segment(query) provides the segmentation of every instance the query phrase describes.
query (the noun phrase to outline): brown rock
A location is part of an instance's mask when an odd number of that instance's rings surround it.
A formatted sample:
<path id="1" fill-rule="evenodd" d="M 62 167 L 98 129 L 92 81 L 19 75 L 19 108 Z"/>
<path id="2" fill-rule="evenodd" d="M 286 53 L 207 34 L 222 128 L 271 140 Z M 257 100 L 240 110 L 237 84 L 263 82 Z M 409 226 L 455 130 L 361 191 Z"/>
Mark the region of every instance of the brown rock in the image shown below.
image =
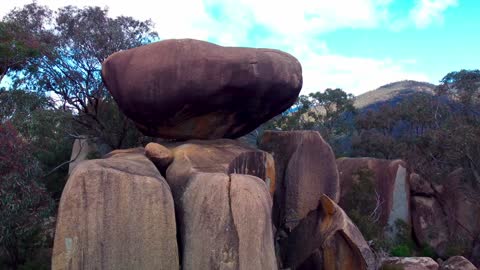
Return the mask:
<path id="1" fill-rule="evenodd" d="M 133 150 L 113 152 L 108 159 L 91 160 L 83 162 L 77 166 L 70 176 L 61 198 L 57 220 L 52 263 L 52 269 L 179 269 L 179 265 L 173 199 L 168 185 L 152 163 L 144 156 L 142 148 Z"/>
<path id="2" fill-rule="evenodd" d="M 480 234 L 480 215 L 471 213 L 480 213 L 480 205 L 478 202 L 478 195 L 479 191 L 477 187 L 470 182 L 465 180 L 463 169 L 457 169 L 448 175 L 438 192 L 437 198 L 447 218 L 446 219 L 449 229 L 450 234 L 449 245 L 453 245 L 465 251 L 462 255 L 468 256 L 471 261 L 480 261 L 480 258 L 474 258 L 470 256 L 474 242 Z"/>
<path id="3" fill-rule="evenodd" d="M 437 270 L 439 267 L 437 263 L 433 259 L 429 257 L 392 257 L 384 260 L 381 269 L 386 270 L 392 269 L 413 270 Z"/>
<path id="4" fill-rule="evenodd" d="M 292 131 L 286 132 L 270 131 L 266 131 L 261 139 L 260 148 L 272 154 L 275 160 L 277 187 L 274 197 L 274 207 L 273 214 L 274 222 L 277 228 L 291 231 L 301 220 L 307 216 L 309 212 L 316 210 L 318 206 L 321 195 L 324 194 L 330 197 L 335 201 L 338 201 L 339 189 L 338 173 L 333 152 L 330 146 L 326 143 L 318 132 L 312 131 Z"/>
<path id="5" fill-rule="evenodd" d="M 455 256 L 450 258 L 441 265 L 440 270 L 477 270 L 477 267 L 476 267 L 469 261 L 464 257 L 462 256 Z"/>
<path id="6" fill-rule="evenodd" d="M 445 255 L 446 250 L 448 247 L 448 242 L 449 233 L 447 219 L 438 201 L 433 197 L 412 196 L 412 221 L 414 234 L 416 238 L 421 245 L 432 247 L 438 255 Z"/>
<path id="7" fill-rule="evenodd" d="M 407 167 L 406 163 L 401 160 L 386 160 L 371 158 L 339 158 L 337 163 L 340 179 L 340 185 L 341 193 L 339 205 L 346 210 L 348 210 L 348 205 L 346 205 L 346 196 L 355 181 L 354 175 L 362 168 L 367 168 L 372 171 L 374 175 L 373 179 L 376 192 L 371 196 L 379 196 L 380 206 L 380 223 L 385 226 L 387 225 L 394 226 L 397 219 L 402 220 L 408 224 L 410 223 L 410 207 L 409 203 L 410 197 L 410 192 Z"/>
<path id="8" fill-rule="evenodd" d="M 93 144 L 86 138 L 82 138 L 78 139 L 78 138 L 74 140 L 74 143 L 72 147 L 72 150 L 70 160 L 73 161 L 69 163 L 69 175 L 77 165 L 81 162 L 85 160 L 87 160 L 87 158 L 90 153 L 95 151 L 95 148 Z"/>
<path id="9" fill-rule="evenodd" d="M 415 173 L 411 173 L 409 179 L 411 193 L 414 195 L 429 196 L 434 196 L 434 191 L 430 183 L 424 179 L 419 175 Z"/>
<path id="10" fill-rule="evenodd" d="M 279 50 L 229 47 L 224 47 L 202 41 L 190 39 L 165 40 L 140 47 L 115 53 L 102 64 L 102 76 L 107 87 L 123 112 L 136 123 L 138 128 L 145 134 L 150 136 L 180 139 L 201 139 L 236 138 L 248 133 L 271 118 L 287 109 L 295 102 L 302 85 L 301 64 L 292 56 Z"/>
<path id="11" fill-rule="evenodd" d="M 146 145 L 145 149 L 145 153 L 147 157 L 151 160 L 163 175 L 165 175 L 166 170 L 173 160 L 173 154 L 170 149 L 169 149 L 162 145 L 157 143 L 151 142 Z"/>
<path id="12" fill-rule="evenodd" d="M 268 153 L 254 148 L 250 146 L 234 140 L 224 139 L 216 140 L 191 140 L 184 143 L 164 144 L 172 150 L 174 160 L 167 170 L 167 180 L 171 187 L 174 194 L 182 191 L 192 174 L 199 172 L 215 172 L 229 174 L 243 174 L 256 176 L 265 181 L 272 195 L 276 185 L 275 166 L 272 156 Z"/>
<path id="13" fill-rule="evenodd" d="M 180 230 L 180 245 L 182 253 L 182 269 L 277 269 L 273 240 L 271 217 L 272 199 L 266 184 L 269 178 L 268 172 L 275 170 L 267 168 L 274 165 L 269 160 L 268 153 L 244 146 L 234 140 L 218 140 L 214 141 L 191 141 L 173 148 L 174 162 L 167 168 L 167 179 L 173 190 Z"/>
<path id="14" fill-rule="evenodd" d="M 282 245 L 282 249 L 284 261 L 283 267 L 309 269 L 350 270 L 375 269 L 375 257 L 359 230 L 352 222 L 341 208 L 325 195 L 321 195 L 321 203 L 316 211 L 312 211 L 291 233 L 288 238 Z M 304 268 L 309 265 L 322 266 L 318 268 Z"/>

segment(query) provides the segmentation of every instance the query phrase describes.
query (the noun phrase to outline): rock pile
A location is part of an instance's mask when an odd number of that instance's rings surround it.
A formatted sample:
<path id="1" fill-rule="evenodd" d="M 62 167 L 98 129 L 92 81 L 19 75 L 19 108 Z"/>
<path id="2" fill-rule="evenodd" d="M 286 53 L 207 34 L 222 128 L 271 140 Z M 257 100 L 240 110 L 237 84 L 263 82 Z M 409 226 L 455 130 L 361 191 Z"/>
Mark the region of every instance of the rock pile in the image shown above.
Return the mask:
<path id="1" fill-rule="evenodd" d="M 257 270 L 286 268 L 299 269 L 373 269 L 375 258 L 359 231 L 337 203 L 340 197 L 339 180 L 335 157 L 330 147 L 317 132 L 267 132 L 261 140 L 261 150 L 235 140 L 291 106 L 298 96 L 302 83 L 301 66 L 293 56 L 277 50 L 222 47 L 207 42 L 189 40 L 168 40 L 113 54 L 103 63 L 103 80 L 122 111 L 147 135 L 174 140 L 151 143 L 144 148 L 116 150 L 99 159 L 80 162 L 72 171 L 61 198 L 53 254 L 53 269 L 222 269 Z"/>

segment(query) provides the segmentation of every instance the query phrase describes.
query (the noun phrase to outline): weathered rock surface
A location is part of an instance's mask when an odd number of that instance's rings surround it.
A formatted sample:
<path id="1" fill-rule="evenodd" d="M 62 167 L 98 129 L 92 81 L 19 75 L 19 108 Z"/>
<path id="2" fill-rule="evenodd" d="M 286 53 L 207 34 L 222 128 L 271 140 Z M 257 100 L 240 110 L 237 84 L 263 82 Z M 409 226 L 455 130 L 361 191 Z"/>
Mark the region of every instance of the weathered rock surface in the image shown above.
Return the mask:
<path id="1" fill-rule="evenodd" d="M 238 174 L 243 174 L 256 176 L 265 181 L 271 193 L 275 190 L 276 180 L 274 159 L 271 154 L 254 148 L 248 145 L 235 140 L 225 139 L 220 139 L 216 140 L 191 140 L 184 143 L 178 143 L 164 144 L 167 148 L 171 149 L 174 159 L 167 171 L 167 180 L 174 194 L 181 193 L 192 175 L 196 173 L 223 173 L 228 175 L 233 173 Z"/>
<path id="2" fill-rule="evenodd" d="M 289 108 L 295 101 L 300 91 L 302 84 L 301 66 L 297 59 L 279 50 L 229 47 L 224 47 L 202 41 L 189 39 L 165 40 L 140 47 L 115 53 L 102 64 L 102 77 L 107 87 L 123 112 L 136 123 L 137 127 L 145 134 L 151 136 L 178 139 L 201 139 L 236 138 L 248 133 L 271 118 Z"/>
<path id="3" fill-rule="evenodd" d="M 423 246 L 428 246 L 434 249 L 437 254 L 444 255 L 449 245 L 449 235 L 448 222 L 444 212 L 437 200 L 433 197 L 413 196 L 412 199 L 412 222 L 414 234 L 419 243 Z"/>
<path id="4" fill-rule="evenodd" d="M 432 258 L 428 257 L 392 257 L 384 260 L 381 269 L 386 270 L 394 269 L 411 270 L 438 270 L 439 266 Z"/>
<path id="5" fill-rule="evenodd" d="M 462 256 L 455 256 L 450 258 L 441 265 L 440 270 L 477 270 L 477 267 L 476 267 L 469 261 L 464 257 Z"/>
<path id="6" fill-rule="evenodd" d="M 312 211 L 289 235 L 287 239 L 281 244 L 283 263 L 282 267 L 296 269 L 307 269 L 358 270 L 375 269 L 375 257 L 361 233 L 344 212 L 338 205 L 325 195 L 321 195 L 321 202 L 316 211 Z"/>
<path id="7" fill-rule="evenodd" d="M 411 193 L 414 195 L 425 196 L 429 197 L 434 196 L 435 193 L 430 183 L 424 179 L 419 175 L 415 173 L 411 173 L 410 176 L 409 180 Z"/>
<path id="8" fill-rule="evenodd" d="M 145 147 L 145 153 L 148 158 L 152 161 L 160 172 L 164 175 L 165 175 L 166 170 L 168 167 L 173 161 L 173 154 L 170 149 L 169 149 L 162 145 L 157 143 L 151 142 L 152 143 L 148 143 Z"/>
<path id="9" fill-rule="evenodd" d="M 238 142 L 224 139 L 213 141 L 191 141 L 178 146 L 170 146 L 174 156 L 174 160 L 167 170 L 167 180 L 172 188 L 176 205 L 176 211 L 180 229 L 180 244 L 182 255 L 182 269 L 277 269 L 277 265 L 273 243 L 273 228 L 271 220 L 272 199 L 266 182 L 274 183 L 274 174 L 273 160 L 268 153 L 244 146 Z"/>
<path id="10" fill-rule="evenodd" d="M 266 131 L 260 141 L 260 148 L 272 154 L 275 160 L 277 187 L 275 191 L 273 217 L 275 225 L 279 229 L 290 231 L 304 218 L 312 211 L 316 210 L 319 204 L 320 197 L 324 194 L 337 201 L 339 196 L 339 187 L 338 174 L 334 155 L 330 146 L 326 143 L 318 132 L 312 131 L 291 131 L 287 132 L 271 131 Z"/>
<path id="11" fill-rule="evenodd" d="M 361 168 L 366 168 L 372 171 L 374 175 L 373 179 L 376 192 L 371 196 L 379 196 L 380 204 L 380 224 L 394 226 L 397 219 L 402 220 L 408 224 L 410 223 L 410 191 L 407 167 L 405 162 L 401 160 L 386 160 L 371 158 L 339 158 L 337 163 L 340 179 L 340 184 L 341 194 L 339 204 L 341 207 L 347 210 L 346 197 L 350 189 L 356 180 L 354 176 Z"/>
<path id="12" fill-rule="evenodd" d="M 449 174 L 444 180 L 439 183 L 428 183 L 429 187 L 425 184 L 420 185 L 413 180 L 414 186 L 412 189 L 412 220 L 414 232 L 416 238 L 420 244 L 431 246 L 439 256 L 446 256 L 449 254 L 461 254 L 468 258 L 474 263 L 480 264 L 480 255 L 476 246 L 475 242 L 480 234 L 480 216 L 472 213 L 480 213 L 480 206 L 474 194 L 478 192 L 475 187 L 463 179 L 463 171 L 459 169 Z"/>
<path id="13" fill-rule="evenodd" d="M 143 148 L 115 151 L 109 154 L 106 159 L 91 160 L 80 163 L 72 172 L 62 194 L 57 220 L 52 263 L 52 269 L 179 269 L 179 261 L 176 234 L 176 225 L 173 199 L 168 185 L 155 167 L 143 154 Z"/>

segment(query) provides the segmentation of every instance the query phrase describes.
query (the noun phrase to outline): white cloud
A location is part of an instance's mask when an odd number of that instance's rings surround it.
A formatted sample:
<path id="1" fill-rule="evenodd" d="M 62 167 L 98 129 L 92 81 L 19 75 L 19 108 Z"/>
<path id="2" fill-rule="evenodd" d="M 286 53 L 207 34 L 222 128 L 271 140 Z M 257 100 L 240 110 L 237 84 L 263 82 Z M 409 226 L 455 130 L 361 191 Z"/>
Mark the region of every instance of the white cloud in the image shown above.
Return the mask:
<path id="1" fill-rule="evenodd" d="M 328 48 L 327 43 L 318 38 L 323 33 L 344 28 L 374 28 L 387 25 L 389 18 L 388 8 L 393 0 L 307 0 L 285 1 L 272 0 L 268 1 L 248 0 L 164 0 L 154 1 L 146 0 L 124 1 L 102 0 L 37 0 L 39 4 L 47 5 L 53 9 L 67 5 L 76 5 L 81 7 L 86 5 L 109 6 L 111 16 L 126 15 L 139 19 L 152 19 L 156 25 L 156 29 L 161 39 L 187 37 L 214 41 L 222 45 L 237 46 L 267 47 L 280 49 L 289 52 L 298 58 L 303 65 L 304 84 L 303 93 L 322 90 L 328 87 L 339 87 L 355 94 L 370 90 L 389 82 L 406 79 L 429 80 L 425 75 L 408 71 L 411 59 L 400 60 L 396 62 L 386 59 L 372 59 L 356 57 L 347 57 L 335 54 L 334 49 Z M 417 6 L 419 17 L 437 18 L 445 8 L 437 2 L 453 2 L 448 0 L 444 1 L 425 0 Z M 18 0 L 5 2 L 0 7 L 0 16 L 2 16 L 15 6 L 21 6 L 31 2 L 31 0 Z M 211 10 L 217 10 L 221 16 L 217 17 L 211 14 Z"/>
<path id="2" fill-rule="evenodd" d="M 306 94 L 311 92 L 322 91 L 328 88 L 340 88 L 349 93 L 356 95 L 375 89 L 385 84 L 397 81 L 406 80 L 430 81 L 429 77 L 422 73 L 408 71 L 408 66 L 417 62 L 413 59 L 408 59 L 396 61 L 389 59 L 374 59 L 358 57 L 349 57 L 333 54 L 325 54 L 306 49 L 302 49 L 302 53 L 297 56 L 302 64 L 304 81 L 302 93 Z"/>
<path id="3" fill-rule="evenodd" d="M 448 8 L 452 6 L 456 6 L 459 2 L 456 0 L 418 0 L 418 1 L 414 8 L 411 10 L 410 15 L 411 18 L 417 27 L 424 28 L 434 22 L 443 22 L 443 12 Z"/>

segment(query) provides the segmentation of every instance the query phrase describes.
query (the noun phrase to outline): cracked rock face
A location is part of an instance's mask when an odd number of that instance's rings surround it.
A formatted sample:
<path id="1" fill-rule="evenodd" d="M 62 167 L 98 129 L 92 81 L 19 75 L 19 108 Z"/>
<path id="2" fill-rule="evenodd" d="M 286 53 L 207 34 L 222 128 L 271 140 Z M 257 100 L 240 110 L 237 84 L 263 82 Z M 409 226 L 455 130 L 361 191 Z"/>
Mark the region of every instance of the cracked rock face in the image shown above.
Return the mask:
<path id="1" fill-rule="evenodd" d="M 218 140 L 214 141 L 191 141 L 178 146 L 170 146 L 175 159 L 167 169 L 166 178 L 172 189 L 175 202 L 176 215 L 179 227 L 179 242 L 182 261 L 182 269 L 277 269 L 273 240 L 273 226 L 271 220 L 272 201 L 267 179 L 271 178 L 274 184 L 274 178 L 271 174 L 274 170 L 270 155 L 265 152 L 250 148 L 232 140 Z"/>
<path id="2" fill-rule="evenodd" d="M 176 235 L 176 225 L 173 199 L 168 185 L 153 164 L 145 157 L 143 148 L 113 151 L 103 159 L 85 161 L 79 164 L 72 172 L 62 194 L 58 213 L 51 269 L 179 269 L 179 260 Z"/>
<path id="3" fill-rule="evenodd" d="M 302 75 L 301 66 L 297 59 L 288 54 L 279 50 L 232 47 L 224 47 L 202 41 L 190 39 L 165 40 L 136 48 L 115 53 L 105 60 L 102 66 L 102 77 L 108 89 L 125 115 L 132 119 L 143 133 L 150 136 L 177 139 L 203 139 L 236 138 L 246 134 L 271 118 L 289 108 L 295 101 L 302 86 Z"/>
<path id="4" fill-rule="evenodd" d="M 263 150 L 272 154 L 275 160 L 276 176 L 277 181 L 274 199 L 273 219 L 276 227 L 290 231 L 311 211 L 315 210 L 318 206 L 321 194 L 327 195 L 335 201 L 338 201 L 339 191 L 339 181 L 337 169 L 335 161 L 335 157 L 331 148 L 323 139 L 319 133 L 315 131 L 266 131 L 262 136 L 259 147 Z"/>
<path id="5" fill-rule="evenodd" d="M 283 263 L 283 267 L 289 267 L 293 269 L 306 269 L 357 270 L 375 270 L 375 257 L 368 244 L 364 239 L 361 233 L 351 220 L 337 204 L 326 195 L 321 195 L 319 208 L 309 213 L 281 244 Z"/>

